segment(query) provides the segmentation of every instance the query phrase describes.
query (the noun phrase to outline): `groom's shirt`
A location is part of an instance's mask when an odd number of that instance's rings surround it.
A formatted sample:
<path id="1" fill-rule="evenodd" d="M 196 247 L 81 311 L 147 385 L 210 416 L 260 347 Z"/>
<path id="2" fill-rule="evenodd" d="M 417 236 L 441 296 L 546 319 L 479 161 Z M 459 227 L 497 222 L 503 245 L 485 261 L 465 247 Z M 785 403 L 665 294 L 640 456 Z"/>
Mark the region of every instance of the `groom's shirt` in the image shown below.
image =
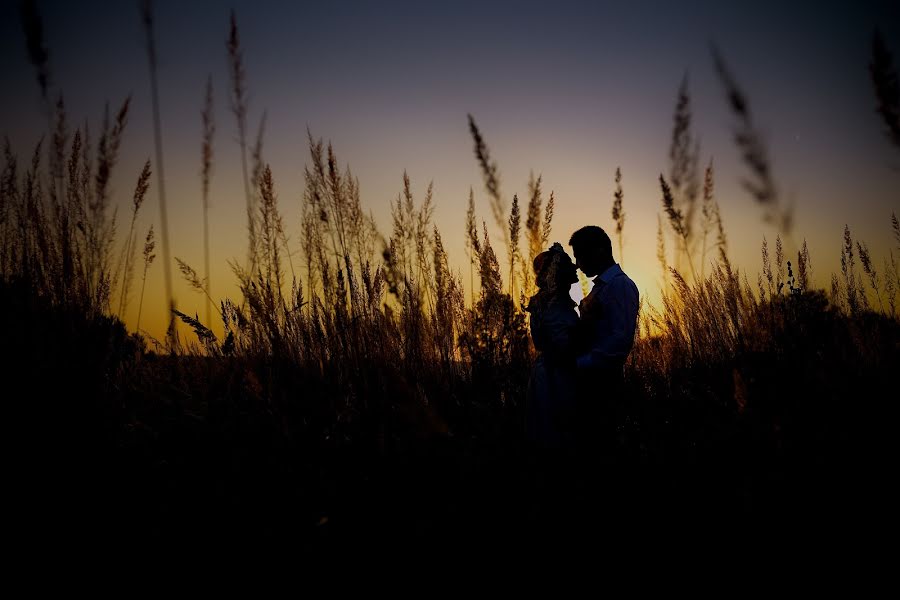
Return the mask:
<path id="1" fill-rule="evenodd" d="M 583 299 L 579 306 L 584 343 L 583 352 L 577 359 L 578 369 L 620 369 L 633 346 L 639 305 L 639 294 L 636 285 L 622 270 L 617 263 L 595 278 L 593 290 Z"/>

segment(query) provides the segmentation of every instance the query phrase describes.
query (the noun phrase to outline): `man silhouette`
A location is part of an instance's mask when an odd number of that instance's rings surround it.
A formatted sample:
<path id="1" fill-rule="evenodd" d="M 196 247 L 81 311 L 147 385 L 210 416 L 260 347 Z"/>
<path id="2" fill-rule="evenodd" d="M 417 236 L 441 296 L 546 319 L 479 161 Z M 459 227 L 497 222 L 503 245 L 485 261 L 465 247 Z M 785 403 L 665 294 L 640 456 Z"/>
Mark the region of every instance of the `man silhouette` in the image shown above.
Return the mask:
<path id="1" fill-rule="evenodd" d="M 624 363 L 633 346 L 639 305 L 638 288 L 613 259 L 611 240 L 605 231 L 597 226 L 586 226 L 574 232 L 569 241 L 573 249 L 577 267 L 588 277 L 594 277 L 594 288 L 579 304 L 579 334 L 580 340 L 577 364 L 579 383 L 578 415 L 579 437 L 583 450 L 590 454 L 614 442 L 616 420 L 622 408 L 622 388 Z"/>

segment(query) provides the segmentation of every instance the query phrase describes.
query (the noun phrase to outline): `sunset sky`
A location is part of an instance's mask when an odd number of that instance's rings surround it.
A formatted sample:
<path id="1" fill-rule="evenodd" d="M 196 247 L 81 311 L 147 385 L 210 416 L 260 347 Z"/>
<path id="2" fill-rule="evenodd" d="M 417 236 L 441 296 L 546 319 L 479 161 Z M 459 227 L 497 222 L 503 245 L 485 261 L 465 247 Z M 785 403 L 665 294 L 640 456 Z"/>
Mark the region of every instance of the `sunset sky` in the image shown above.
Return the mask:
<path id="1" fill-rule="evenodd" d="M 868 243 L 879 269 L 891 246 L 890 212 L 900 212 L 900 153 L 888 143 L 878 119 L 868 69 L 873 28 L 878 25 L 896 62 L 900 62 L 900 2 L 835 3 L 611 2 L 272 2 L 236 0 L 230 3 L 158 1 L 156 11 L 165 165 L 172 253 L 202 271 L 201 112 L 207 75 L 214 79 L 217 127 L 210 210 L 213 297 L 238 296 L 227 262 L 246 255 L 246 218 L 235 121 L 228 108 L 226 42 L 230 8 L 237 13 L 250 96 L 250 122 L 253 133 L 264 110 L 268 115 L 263 158 L 271 165 L 281 208 L 297 253 L 304 169 L 308 159 L 306 129 L 332 143 L 343 166 L 349 163 L 384 235 L 390 232 L 389 204 L 401 190 L 403 169 L 409 172 L 418 201 L 433 180 L 438 224 L 453 265 L 468 283 L 468 264 L 462 243 L 469 186 L 474 188 L 479 217 L 486 221 L 498 251 L 503 235 L 493 223 L 465 115 L 473 114 L 499 167 L 504 196 L 526 196 L 529 170 L 543 176 L 545 196 L 553 189 L 557 203 L 552 238 L 564 243 L 581 224 L 598 224 L 610 230 L 614 169 L 622 167 L 626 217 L 623 265 L 648 300 L 659 298 L 660 271 L 656 259 L 656 220 L 661 208 L 658 175 L 668 172 L 668 153 L 677 88 L 687 72 L 703 163 L 715 161 L 716 187 L 733 259 L 755 284 L 763 235 L 774 249 L 775 229 L 762 223 L 762 212 L 738 183 L 745 172 L 732 141 L 732 119 L 710 57 L 710 43 L 716 43 L 749 99 L 755 121 L 764 133 L 782 200 L 795 206 L 795 230 L 786 243 L 789 259 L 805 238 L 809 242 L 816 284 L 824 288 L 838 267 L 843 226 Z M 114 107 L 132 93 L 132 109 L 114 182 L 115 199 L 126 212 L 143 162 L 154 157 L 148 72 L 137 2 L 37 2 L 44 20 L 54 95 L 64 94 L 71 128 L 88 120 L 96 133 L 106 100 Z M 23 161 L 47 128 L 34 71 L 28 60 L 16 1 L 0 3 L 0 129 Z M 147 284 L 142 327 L 161 340 L 166 324 L 160 247 Z M 140 236 L 160 220 L 155 175 L 139 223 Z M 180 310 L 203 315 L 203 299 L 178 279 L 175 290 Z M 125 320 L 132 328 L 136 319 L 138 279 Z"/>

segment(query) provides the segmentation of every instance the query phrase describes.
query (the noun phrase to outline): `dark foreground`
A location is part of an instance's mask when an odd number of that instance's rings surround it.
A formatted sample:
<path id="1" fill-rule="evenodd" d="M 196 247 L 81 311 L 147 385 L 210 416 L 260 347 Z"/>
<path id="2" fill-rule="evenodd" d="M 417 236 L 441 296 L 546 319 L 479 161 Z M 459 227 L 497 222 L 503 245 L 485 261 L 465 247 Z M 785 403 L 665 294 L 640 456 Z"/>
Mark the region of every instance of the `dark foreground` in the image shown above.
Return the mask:
<path id="1" fill-rule="evenodd" d="M 733 539 L 766 534 L 830 540 L 879 530 L 887 522 L 893 443 L 888 420 L 898 370 L 865 370 L 858 362 L 823 372 L 820 358 L 806 362 L 795 357 L 755 355 L 725 372 L 697 369 L 669 378 L 667 397 L 646 377 L 630 374 L 624 403 L 610 428 L 597 427 L 600 446 L 593 456 L 553 457 L 528 447 L 522 436 L 519 398 L 496 399 L 477 394 L 479 383 L 441 385 L 423 378 L 428 404 L 405 389 L 411 380 L 385 366 L 372 365 L 385 393 L 364 398 L 340 396 L 340 387 L 312 379 L 303 368 L 270 358 L 165 356 L 153 354 L 113 320 L 76 318 L 60 310 L 39 313 L 4 294 L 4 425 L 14 510 L 13 529 L 31 542 L 89 540 L 114 544 L 163 544 L 179 548 L 280 546 L 327 555 L 375 555 L 386 550 L 488 553 L 608 542 L 692 539 L 702 535 Z M 714 393 L 723 386 L 732 386 L 721 406 L 708 398 L 697 400 L 698 388 Z M 891 322 L 885 347 L 897 357 L 896 323 Z M 734 394 L 746 394 L 743 407 L 734 408 Z"/>

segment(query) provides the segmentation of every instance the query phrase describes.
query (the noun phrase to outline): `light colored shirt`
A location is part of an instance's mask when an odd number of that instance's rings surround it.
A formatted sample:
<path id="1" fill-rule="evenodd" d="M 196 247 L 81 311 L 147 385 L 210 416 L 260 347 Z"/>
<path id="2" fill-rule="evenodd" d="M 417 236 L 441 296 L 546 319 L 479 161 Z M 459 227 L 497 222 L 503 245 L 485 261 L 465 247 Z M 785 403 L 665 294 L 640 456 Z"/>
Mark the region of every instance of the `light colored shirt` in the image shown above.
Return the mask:
<path id="1" fill-rule="evenodd" d="M 584 369 L 621 367 L 633 347 L 639 304 L 639 294 L 636 285 L 622 270 L 618 264 L 614 264 L 595 278 L 593 290 L 580 303 L 581 326 L 585 337 L 585 352 L 577 358 L 578 369 Z"/>

